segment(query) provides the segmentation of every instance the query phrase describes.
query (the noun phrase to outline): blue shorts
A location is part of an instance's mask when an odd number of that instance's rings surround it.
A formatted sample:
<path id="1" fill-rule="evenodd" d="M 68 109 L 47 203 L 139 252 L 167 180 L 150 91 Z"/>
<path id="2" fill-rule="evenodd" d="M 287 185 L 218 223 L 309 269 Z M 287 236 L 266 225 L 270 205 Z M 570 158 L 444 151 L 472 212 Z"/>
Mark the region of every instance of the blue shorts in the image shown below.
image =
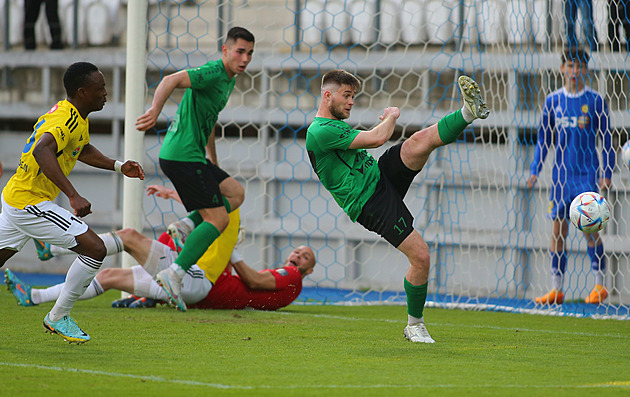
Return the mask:
<path id="1" fill-rule="evenodd" d="M 586 184 L 575 185 L 570 187 L 566 185 L 554 184 L 551 190 L 548 207 L 548 218 L 552 220 L 563 220 L 569 218 L 569 212 L 571 203 L 575 197 L 584 192 L 592 191 L 593 192 L 599 192 L 598 186 L 590 186 Z"/>

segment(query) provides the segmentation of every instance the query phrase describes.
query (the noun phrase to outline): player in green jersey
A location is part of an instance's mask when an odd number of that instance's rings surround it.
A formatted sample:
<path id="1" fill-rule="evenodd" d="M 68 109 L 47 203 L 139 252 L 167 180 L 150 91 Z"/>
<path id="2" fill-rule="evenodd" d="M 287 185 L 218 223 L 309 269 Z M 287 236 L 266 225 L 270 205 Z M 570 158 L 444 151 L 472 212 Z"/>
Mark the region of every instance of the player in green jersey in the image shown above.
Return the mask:
<path id="1" fill-rule="evenodd" d="M 424 324 L 423 310 L 426 299 L 430 262 L 429 249 L 418 232 L 413 229 L 413 217 L 403 201 L 405 195 L 412 181 L 424 166 L 433 150 L 441 146 L 454 142 L 468 125 L 477 118 L 486 119 L 489 113 L 487 106 L 481 97 L 477 82 L 466 76 L 460 76 L 458 83 L 465 103 L 462 109 L 448 115 L 435 124 L 413 134 L 403 142 L 391 147 L 377 161 L 366 149 L 380 147 L 390 139 L 401 111 L 395 107 L 387 107 L 380 117 L 381 123 L 369 131 L 356 130 L 343 120 L 347 119 L 354 104 L 355 95 L 361 89 L 361 83 L 354 75 L 342 70 L 333 70 L 323 75 L 321 89 L 321 100 L 316 117 L 307 130 L 306 147 L 313 168 L 323 185 L 352 220 L 379 234 L 406 255 L 410 263 L 404 282 L 407 299 L 408 324 L 404 330 L 404 337 L 413 342 L 434 343 Z"/>
<path id="2" fill-rule="evenodd" d="M 225 107 L 235 84 L 235 76 L 244 71 L 252 58 L 255 39 L 251 32 L 241 27 L 234 27 L 229 30 L 222 51 L 221 59 L 209 62 L 201 67 L 179 71 L 163 78 L 155 92 L 151 108 L 136 121 L 136 129 L 143 131 L 153 127 L 166 101 L 176 88 L 182 88 L 186 90 L 162 144 L 159 159 L 161 169 L 172 182 L 190 216 L 168 226 L 168 231 L 178 247 L 179 254 L 172 266 L 157 274 L 156 279 L 162 286 L 176 306 L 182 311 L 186 311 L 186 305 L 179 295 L 183 276 L 227 226 L 229 222 L 228 212 L 239 207 L 244 198 L 244 189 L 238 182 L 219 167 L 216 154 L 214 127 L 220 111 Z M 183 244 L 188 238 L 193 244 Z"/>

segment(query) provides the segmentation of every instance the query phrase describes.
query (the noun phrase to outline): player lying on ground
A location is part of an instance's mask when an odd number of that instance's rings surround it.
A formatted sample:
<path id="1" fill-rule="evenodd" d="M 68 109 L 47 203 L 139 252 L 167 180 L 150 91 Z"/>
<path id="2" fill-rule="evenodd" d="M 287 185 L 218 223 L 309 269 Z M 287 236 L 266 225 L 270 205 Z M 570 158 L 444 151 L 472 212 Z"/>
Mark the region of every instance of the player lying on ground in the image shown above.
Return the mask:
<path id="1" fill-rule="evenodd" d="M 234 250 L 238 236 L 239 214 L 237 210 L 230 213 L 230 224 L 224 232 L 208 249 L 197 264 L 186 274 L 182 296 L 185 302 L 196 308 L 231 309 L 250 308 L 264 310 L 275 310 L 291 303 L 301 292 L 303 278 L 312 272 L 316 261 L 312 249 L 304 246 L 296 248 L 289 256 L 282 269 L 268 269 L 258 272 L 246 265 Z M 167 295 L 153 279 L 153 275 L 172 264 L 177 255 L 173 241 L 165 232 L 157 242 L 132 229 L 126 229 L 113 233 L 101 234 L 109 255 L 120 253 L 123 249 L 144 265 L 125 269 L 109 268 L 99 272 L 81 299 L 88 299 L 101 294 L 111 288 L 125 291 L 137 296 L 160 300 L 167 300 Z M 9 288 L 15 295 L 19 304 L 27 306 L 48 301 L 56 294 L 62 284 L 41 290 L 31 289 L 8 270 L 4 274 Z M 45 260 L 57 255 L 73 254 L 68 250 L 36 242 L 39 258 Z M 160 197 L 178 199 L 177 193 L 162 186 L 148 186 L 147 191 Z M 231 267 L 235 269 L 239 276 L 232 274 Z"/>

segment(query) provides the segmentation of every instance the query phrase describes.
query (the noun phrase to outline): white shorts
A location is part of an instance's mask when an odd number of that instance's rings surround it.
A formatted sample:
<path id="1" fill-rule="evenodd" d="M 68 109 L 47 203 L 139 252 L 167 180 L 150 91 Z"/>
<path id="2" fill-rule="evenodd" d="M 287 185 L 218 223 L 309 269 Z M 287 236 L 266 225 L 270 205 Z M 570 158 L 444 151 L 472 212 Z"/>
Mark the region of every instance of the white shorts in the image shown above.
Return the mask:
<path id="1" fill-rule="evenodd" d="M 136 266 L 132 267 L 134 278 L 134 288 L 137 295 L 144 296 L 149 296 L 151 283 L 155 283 L 153 277 L 160 271 L 167 268 L 174 262 L 177 257 L 177 253 L 166 245 L 154 240 L 151 247 L 146 263 L 141 266 Z M 185 303 L 189 305 L 199 302 L 206 297 L 212 288 L 212 284 L 209 279 L 205 276 L 205 271 L 194 264 L 187 272 L 182 281 L 182 288 L 180 294 Z"/>
<path id="2" fill-rule="evenodd" d="M 29 205 L 24 209 L 17 209 L 7 204 L 2 194 L 1 200 L 2 204 L 2 213 L 0 213 L 0 248 L 6 248 L 18 251 L 32 238 L 40 240 L 69 250 L 77 245 L 76 237 L 87 232 L 89 228 L 87 224 L 65 209 L 50 201 L 45 201 L 36 205 Z"/>

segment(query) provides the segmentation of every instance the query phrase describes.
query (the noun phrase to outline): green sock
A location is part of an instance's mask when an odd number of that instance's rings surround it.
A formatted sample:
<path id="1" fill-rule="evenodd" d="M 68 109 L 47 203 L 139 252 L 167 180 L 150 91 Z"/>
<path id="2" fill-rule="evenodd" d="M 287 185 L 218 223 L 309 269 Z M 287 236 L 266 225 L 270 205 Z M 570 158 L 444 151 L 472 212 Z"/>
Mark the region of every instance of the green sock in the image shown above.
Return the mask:
<path id="1" fill-rule="evenodd" d="M 428 283 L 418 286 L 412 285 L 405 277 L 404 282 L 404 288 L 406 292 L 407 300 L 407 310 L 408 314 L 419 319 L 423 317 L 423 311 L 426 300 L 427 294 Z"/>
<path id="2" fill-rule="evenodd" d="M 442 118 L 438 123 L 438 130 L 440 138 L 445 144 L 449 144 L 456 141 L 461 134 L 464 130 L 469 124 L 464 119 L 461 113 L 461 109 L 460 109 Z"/>
<path id="3" fill-rule="evenodd" d="M 175 262 L 179 266 L 186 271 L 201 257 L 212 243 L 220 234 L 219 230 L 212 224 L 207 222 L 203 222 L 193 230 L 187 238 L 185 243 Z"/>
<path id="4" fill-rule="evenodd" d="M 225 196 L 223 196 L 223 202 L 226 209 L 229 214 L 231 211 L 231 206 L 229 202 Z"/>
<path id="5" fill-rule="evenodd" d="M 188 218 L 192 220 L 195 226 L 196 227 L 200 225 L 203 221 L 203 219 L 201 215 L 199 214 L 198 210 L 195 210 L 189 214 L 188 217 Z"/>

